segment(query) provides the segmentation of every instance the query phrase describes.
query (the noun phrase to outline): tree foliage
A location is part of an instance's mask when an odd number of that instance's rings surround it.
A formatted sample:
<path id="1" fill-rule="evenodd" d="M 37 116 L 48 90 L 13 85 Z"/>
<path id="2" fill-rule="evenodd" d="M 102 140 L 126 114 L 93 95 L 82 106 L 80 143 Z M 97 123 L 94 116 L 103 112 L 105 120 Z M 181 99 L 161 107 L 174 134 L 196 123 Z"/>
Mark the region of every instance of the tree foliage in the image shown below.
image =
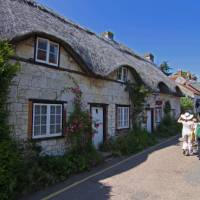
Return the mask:
<path id="1" fill-rule="evenodd" d="M 22 168 L 21 167 L 21 157 L 18 150 L 15 142 L 10 138 L 9 133 L 10 133 L 8 121 L 7 99 L 9 91 L 9 87 L 12 79 L 16 74 L 19 68 L 19 63 L 11 63 L 9 60 L 14 53 L 12 49 L 10 44 L 5 41 L 0 41 L 0 199 L 5 200 L 14 198 L 15 192 L 18 185 L 17 183 L 20 176 L 18 169 Z"/>
<path id="2" fill-rule="evenodd" d="M 9 87 L 12 79 L 16 74 L 16 73 L 19 69 L 19 64 L 17 63 L 13 63 L 9 62 L 9 58 L 14 54 L 13 49 L 12 49 L 10 44 L 5 41 L 0 41 L 0 139 L 3 138 L 8 137 L 8 126 L 7 121 L 8 113 L 6 104 L 7 100 L 7 96 L 9 91 Z"/>
<path id="3" fill-rule="evenodd" d="M 181 111 L 184 112 L 188 111 L 193 110 L 194 104 L 192 99 L 188 97 L 182 97 L 180 101 L 181 105 Z"/>
<path id="4" fill-rule="evenodd" d="M 159 68 L 165 75 L 170 76 L 172 73 L 169 71 L 172 69 L 169 65 L 167 61 L 163 61 L 160 65 Z"/>

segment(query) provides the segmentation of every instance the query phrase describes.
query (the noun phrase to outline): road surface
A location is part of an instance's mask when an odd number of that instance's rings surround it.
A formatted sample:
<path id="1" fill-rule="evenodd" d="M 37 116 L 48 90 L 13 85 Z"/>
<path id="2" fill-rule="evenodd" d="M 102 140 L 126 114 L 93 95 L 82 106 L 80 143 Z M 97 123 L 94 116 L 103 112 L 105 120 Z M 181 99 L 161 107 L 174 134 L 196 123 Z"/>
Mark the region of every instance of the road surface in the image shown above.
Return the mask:
<path id="1" fill-rule="evenodd" d="M 81 175 L 73 181 L 71 183 L 67 182 L 60 185 L 49 188 L 45 191 L 42 191 L 26 199 L 34 200 L 38 199 L 49 200 L 47 199 L 58 200 L 189 200 L 200 200 L 200 160 L 195 156 L 186 157 L 182 155 L 180 144 L 177 136 L 176 138 L 155 147 L 119 163 L 121 161 L 113 161 L 108 166 L 104 166 L 91 173 Z"/>

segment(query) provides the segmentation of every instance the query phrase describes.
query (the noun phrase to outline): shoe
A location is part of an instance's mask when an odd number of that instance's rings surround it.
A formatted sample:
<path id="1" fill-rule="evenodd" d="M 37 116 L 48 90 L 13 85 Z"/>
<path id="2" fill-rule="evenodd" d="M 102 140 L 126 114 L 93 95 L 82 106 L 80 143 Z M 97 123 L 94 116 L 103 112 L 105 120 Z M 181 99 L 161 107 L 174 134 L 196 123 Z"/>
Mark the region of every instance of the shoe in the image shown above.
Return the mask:
<path id="1" fill-rule="evenodd" d="M 189 153 L 186 149 L 185 154 L 185 156 L 189 156 Z"/>
<path id="2" fill-rule="evenodd" d="M 196 152 L 193 152 L 194 155 L 198 155 L 198 152 L 194 151 Z"/>

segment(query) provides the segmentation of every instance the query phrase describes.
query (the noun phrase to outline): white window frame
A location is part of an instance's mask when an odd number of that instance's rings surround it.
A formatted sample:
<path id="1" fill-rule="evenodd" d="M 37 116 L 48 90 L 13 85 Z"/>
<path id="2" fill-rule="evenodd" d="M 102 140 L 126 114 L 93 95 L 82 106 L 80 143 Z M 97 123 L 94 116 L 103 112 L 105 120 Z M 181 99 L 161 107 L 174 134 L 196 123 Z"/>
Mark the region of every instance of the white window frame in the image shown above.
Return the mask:
<path id="1" fill-rule="evenodd" d="M 129 106 L 117 106 L 117 129 L 127 129 L 129 128 L 130 114 L 130 110 Z M 128 115 L 127 118 L 128 123 L 129 124 L 125 125 L 125 110 L 126 110 Z M 119 119 L 121 117 L 122 124 L 120 127 L 119 123 L 120 119 Z M 122 116 L 120 116 L 120 111 L 122 114 Z"/>
<path id="2" fill-rule="evenodd" d="M 33 139 L 46 138 L 61 136 L 62 136 L 63 132 L 63 104 L 57 104 L 43 103 L 33 103 L 33 116 L 32 131 L 33 129 L 32 133 L 32 137 Z M 34 133 L 35 119 L 35 107 L 36 105 L 43 106 L 43 105 L 47 106 L 47 121 L 46 125 L 47 131 L 46 135 L 36 135 L 35 137 Z M 56 134 L 51 134 L 50 131 L 50 110 L 51 106 L 57 106 L 59 105 L 61 108 L 61 132 Z"/>
<path id="3" fill-rule="evenodd" d="M 160 124 L 162 120 L 163 116 L 163 111 L 162 107 L 156 107 L 155 110 L 155 120 L 156 124 Z M 158 117 L 160 117 L 160 118 L 158 121 Z M 156 115 L 157 114 L 159 115 Z"/>
<path id="4" fill-rule="evenodd" d="M 38 62 L 54 66 L 58 67 L 59 59 L 60 49 L 59 44 L 51 41 L 47 39 L 39 37 L 37 37 L 36 48 L 36 55 L 35 60 Z M 37 56 L 38 58 L 38 46 L 39 40 L 42 40 L 47 42 L 47 50 L 46 54 L 47 53 L 46 57 L 46 61 L 38 59 Z M 58 46 L 58 51 L 57 56 L 56 60 L 57 58 L 57 62 L 54 64 L 55 63 L 50 63 L 49 60 L 50 48 L 50 44 L 53 44 Z"/>
<path id="5" fill-rule="evenodd" d="M 119 69 L 118 67 L 117 74 L 117 80 L 121 82 L 126 82 L 128 79 L 128 69 L 125 67 L 120 67 Z M 120 74 L 120 78 L 118 77 L 119 75 Z M 119 73 L 120 70 L 122 72 Z M 126 77 L 125 75 L 126 73 Z"/>

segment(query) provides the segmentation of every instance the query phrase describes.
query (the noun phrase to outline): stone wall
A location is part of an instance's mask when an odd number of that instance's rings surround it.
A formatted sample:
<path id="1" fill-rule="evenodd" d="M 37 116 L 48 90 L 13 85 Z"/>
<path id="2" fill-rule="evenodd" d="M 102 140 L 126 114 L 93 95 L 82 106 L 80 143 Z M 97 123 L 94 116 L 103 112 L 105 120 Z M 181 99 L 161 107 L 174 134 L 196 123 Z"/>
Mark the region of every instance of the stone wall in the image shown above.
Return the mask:
<path id="1" fill-rule="evenodd" d="M 69 93 L 61 93 L 62 90 L 67 87 L 75 87 L 74 81 L 78 84 L 83 94 L 83 101 L 85 108 L 89 110 L 90 107 L 88 103 L 97 103 L 108 104 L 107 129 L 107 133 L 109 137 L 115 136 L 116 132 L 116 104 L 129 105 L 131 104 L 128 93 L 124 91 L 125 87 L 122 83 L 106 80 L 88 77 L 84 75 L 60 70 L 38 65 L 31 64 L 27 62 L 21 62 L 21 70 L 15 78 L 13 79 L 9 97 L 10 120 L 10 124 L 13 125 L 14 135 L 17 139 L 23 141 L 28 139 L 28 109 L 29 99 L 42 99 L 67 101 L 67 116 L 69 116 L 73 109 L 73 94 Z M 42 145 L 43 152 L 56 155 L 61 154 L 66 150 L 67 146 L 64 138 L 52 138 L 38 141 L 38 144 Z M 17 56 L 28 59 L 30 58 L 34 59 L 34 38 L 31 38 L 20 42 L 15 46 L 16 54 Z M 72 69 L 79 72 L 83 72 L 74 59 L 61 46 L 60 51 L 60 67 L 67 69 Z M 164 95 L 159 98 L 164 99 L 169 98 L 178 115 L 179 99 Z M 155 107 L 155 101 L 154 96 L 150 96 L 147 101 L 151 106 Z M 110 74 L 109 78 L 116 80 L 116 70 Z M 134 81 L 131 72 L 129 71 L 128 79 Z"/>
<path id="2" fill-rule="evenodd" d="M 73 109 L 73 94 L 69 93 L 61 93 L 62 89 L 68 87 L 75 87 L 74 81 L 78 84 L 83 94 L 83 103 L 88 110 L 90 107 L 88 103 L 101 103 L 108 104 L 108 112 L 107 121 L 108 131 L 107 129 L 108 136 L 114 136 L 116 127 L 115 126 L 116 122 L 115 115 L 116 104 L 130 105 L 128 94 L 124 90 L 124 84 L 100 79 L 90 78 L 83 75 L 62 71 L 28 63 L 26 62 L 21 62 L 21 72 L 13 79 L 9 97 L 10 123 L 14 127 L 15 137 L 20 140 L 28 140 L 28 107 L 29 99 L 42 99 L 67 101 L 67 115 L 69 116 Z M 66 145 L 64 139 L 55 139 L 45 139 L 37 142 L 43 147 L 43 151 L 49 153 L 58 154 L 64 152 Z M 34 58 L 33 43 L 34 39 L 30 39 L 19 43 L 16 47 L 16 55 L 25 58 Z M 63 65 L 61 66 L 67 69 L 71 69 L 81 71 L 77 64 L 61 46 L 61 54 Z M 113 72 L 109 78 L 115 78 L 117 72 Z M 128 77 L 132 78 L 130 73 Z"/>

